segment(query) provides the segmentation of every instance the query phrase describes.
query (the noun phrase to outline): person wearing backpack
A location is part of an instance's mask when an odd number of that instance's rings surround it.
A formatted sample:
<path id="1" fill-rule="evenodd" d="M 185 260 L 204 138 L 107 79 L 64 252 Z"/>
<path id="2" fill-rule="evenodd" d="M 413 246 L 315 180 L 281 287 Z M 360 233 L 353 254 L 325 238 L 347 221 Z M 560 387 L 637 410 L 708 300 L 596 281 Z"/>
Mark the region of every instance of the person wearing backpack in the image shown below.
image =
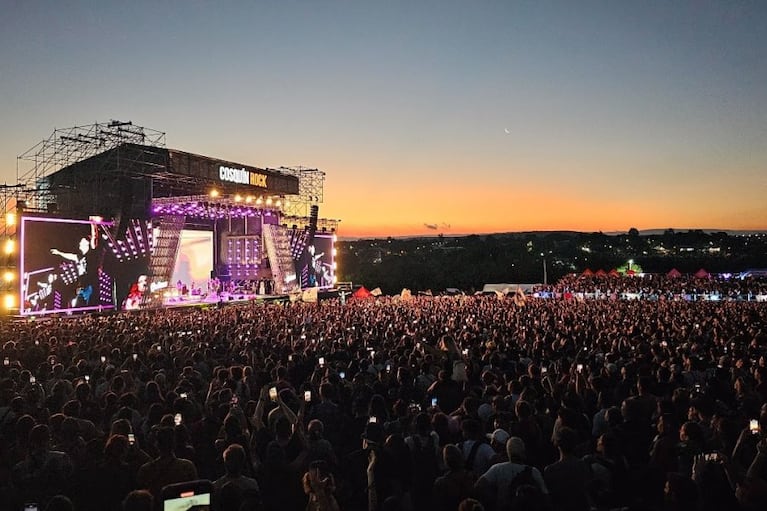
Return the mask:
<path id="1" fill-rule="evenodd" d="M 466 469 L 472 472 L 477 476 L 482 475 L 491 465 L 491 460 L 496 452 L 493 449 L 485 440 L 482 430 L 481 424 L 476 419 L 464 419 L 461 423 L 461 427 L 464 441 L 458 444 L 464 457 Z"/>
<path id="2" fill-rule="evenodd" d="M 412 493 L 413 504 L 415 509 L 430 509 L 432 501 L 432 488 L 439 472 L 439 435 L 432 429 L 430 416 L 425 413 L 419 413 L 415 418 L 415 433 L 406 438 L 405 443 L 411 452 L 413 478 Z"/>
<path id="3" fill-rule="evenodd" d="M 480 497 L 486 508 L 498 511 L 509 509 L 521 489 L 530 490 L 540 494 L 540 500 L 548 503 L 548 490 L 540 471 L 536 468 L 525 464 L 525 443 L 520 437 L 510 437 L 506 444 L 506 448 L 509 461 L 493 465 L 478 479 L 474 487 L 476 495 Z"/>

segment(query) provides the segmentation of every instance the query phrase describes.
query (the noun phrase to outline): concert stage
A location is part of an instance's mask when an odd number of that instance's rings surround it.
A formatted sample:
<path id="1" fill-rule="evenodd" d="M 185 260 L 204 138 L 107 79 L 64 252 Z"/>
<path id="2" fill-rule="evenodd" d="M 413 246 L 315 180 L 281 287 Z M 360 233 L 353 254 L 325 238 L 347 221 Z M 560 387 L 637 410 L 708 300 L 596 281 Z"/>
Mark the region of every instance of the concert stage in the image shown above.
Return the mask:
<path id="1" fill-rule="evenodd" d="M 315 169 L 281 167 L 277 169 L 258 167 L 166 148 L 163 134 L 127 123 L 113 122 L 61 130 L 19 158 L 35 162 L 25 177 L 28 188 L 18 185 L 12 203 L 19 249 L 15 262 L 18 272 L 19 314 L 34 315 L 110 308 L 120 310 L 212 304 L 222 302 L 242 302 L 284 296 L 308 287 L 332 288 L 335 281 L 335 233 L 338 222 L 317 217 L 325 174 Z M 55 168 L 46 163 L 53 158 L 60 164 Z"/>

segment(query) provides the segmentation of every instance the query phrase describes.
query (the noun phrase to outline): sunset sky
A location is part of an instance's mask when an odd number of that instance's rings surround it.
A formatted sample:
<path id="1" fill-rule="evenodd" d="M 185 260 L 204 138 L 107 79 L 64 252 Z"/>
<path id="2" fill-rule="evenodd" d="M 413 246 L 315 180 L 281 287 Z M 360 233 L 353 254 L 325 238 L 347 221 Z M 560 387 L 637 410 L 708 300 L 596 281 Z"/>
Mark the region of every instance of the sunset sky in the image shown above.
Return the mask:
<path id="1" fill-rule="evenodd" d="M 212 1 L 3 2 L 0 26 L 0 182 L 16 183 L 16 157 L 59 128 L 120 119 L 166 132 L 168 147 L 261 167 L 305 165 L 327 172 L 321 216 L 341 220 L 341 236 L 455 234 L 535 230 L 619 231 L 658 228 L 767 229 L 767 2 L 761 0 L 619 1 L 542 0 Z"/>

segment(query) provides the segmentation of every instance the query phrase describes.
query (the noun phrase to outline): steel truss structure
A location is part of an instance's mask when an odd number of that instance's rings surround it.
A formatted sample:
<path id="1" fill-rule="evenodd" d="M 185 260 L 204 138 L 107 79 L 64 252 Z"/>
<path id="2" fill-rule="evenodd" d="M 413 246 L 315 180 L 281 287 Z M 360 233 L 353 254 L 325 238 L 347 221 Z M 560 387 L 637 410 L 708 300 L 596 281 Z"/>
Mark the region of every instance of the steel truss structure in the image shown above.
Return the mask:
<path id="1" fill-rule="evenodd" d="M 47 138 L 17 157 L 17 182 L 22 188 L 16 198 L 20 201 L 24 201 L 24 207 L 29 210 L 45 211 L 51 202 L 50 193 L 43 178 L 61 169 L 90 157 L 126 143 L 157 147 L 165 147 L 165 133 L 141 126 L 135 125 L 130 121 L 112 120 L 108 123 L 99 123 L 56 130 Z"/>

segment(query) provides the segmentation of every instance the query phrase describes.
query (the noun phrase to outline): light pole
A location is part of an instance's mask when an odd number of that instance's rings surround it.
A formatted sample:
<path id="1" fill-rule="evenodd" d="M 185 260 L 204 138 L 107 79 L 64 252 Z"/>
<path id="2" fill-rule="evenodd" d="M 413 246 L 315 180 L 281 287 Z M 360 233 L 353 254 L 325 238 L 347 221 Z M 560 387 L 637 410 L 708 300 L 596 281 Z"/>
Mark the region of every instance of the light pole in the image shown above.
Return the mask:
<path id="1" fill-rule="evenodd" d="M 543 258 L 543 280 L 544 285 L 547 285 L 547 268 L 546 264 L 545 255 L 544 253 L 541 253 L 541 257 Z"/>

